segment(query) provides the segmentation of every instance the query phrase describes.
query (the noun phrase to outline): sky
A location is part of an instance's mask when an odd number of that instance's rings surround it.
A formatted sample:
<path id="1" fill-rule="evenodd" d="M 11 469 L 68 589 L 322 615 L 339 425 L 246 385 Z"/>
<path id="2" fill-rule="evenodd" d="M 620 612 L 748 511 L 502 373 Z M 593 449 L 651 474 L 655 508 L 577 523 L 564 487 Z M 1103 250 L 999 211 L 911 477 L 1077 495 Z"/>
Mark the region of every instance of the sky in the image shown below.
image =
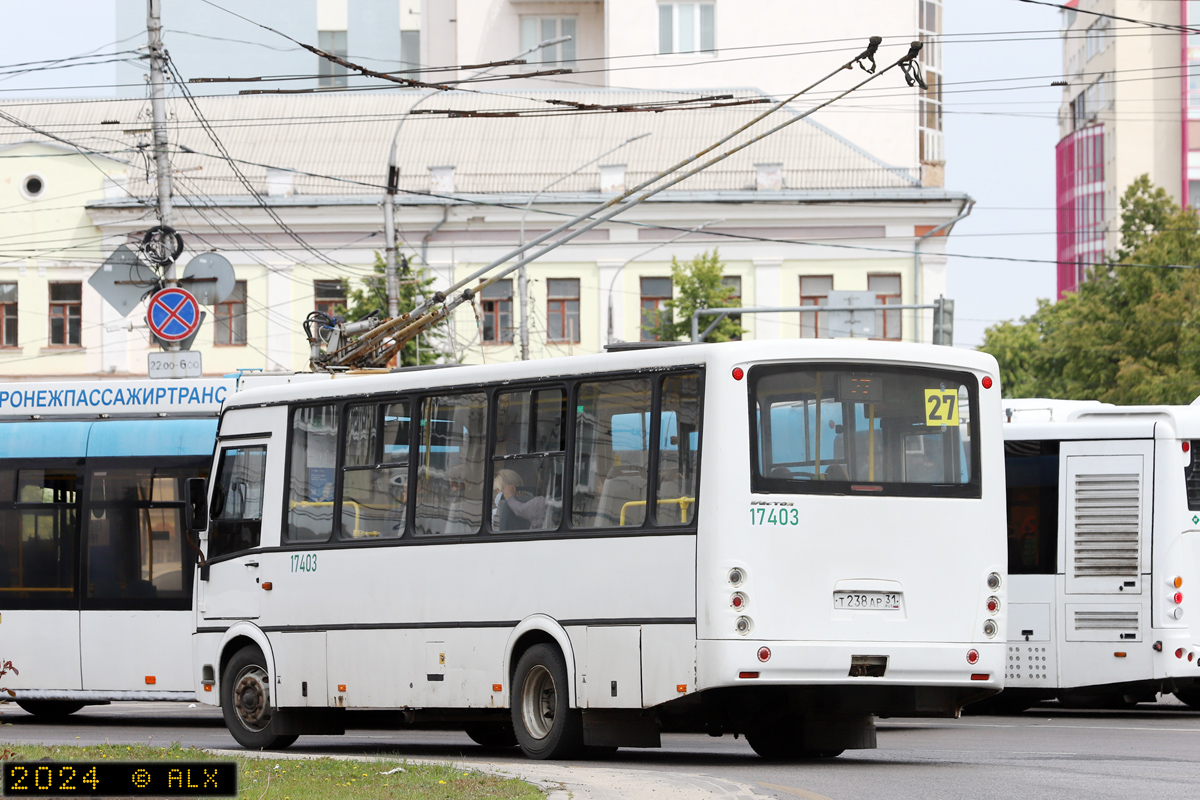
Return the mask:
<path id="1" fill-rule="evenodd" d="M 1062 45 L 1057 35 L 1059 11 L 1012 0 L 945 0 L 944 22 L 946 188 L 965 191 L 977 201 L 971 216 L 956 225 L 946 247 L 951 254 L 1000 256 L 1050 261 L 1055 257 L 1054 148 L 1058 135 L 1056 118 L 1062 90 L 1048 85 L 1062 70 Z M 2 62 L 8 65 L 136 48 L 143 40 L 115 43 L 114 0 L 0 0 L 0 15 L 9 34 Z M 976 346 L 989 325 L 1033 313 L 1038 299 L 1055 296 L 1055 265 L 983 260 L 952 256 L 948 262 L 948 296 L 956 301 L 955 345 Z M 80 97 L 108 96 L 115 79 L 115 67 L 111 63 L 21 74 L 18 67 L 0 68 L 0 104 L 56 79 L 79 87 L 68 94 Z M 1022 90 L 999 84 L 965 82 L 1036 76 L 1045 80 L 1021 80 Z M 1003 35 L 1015 31 L 1040 31 L 1037 35 Z"/>

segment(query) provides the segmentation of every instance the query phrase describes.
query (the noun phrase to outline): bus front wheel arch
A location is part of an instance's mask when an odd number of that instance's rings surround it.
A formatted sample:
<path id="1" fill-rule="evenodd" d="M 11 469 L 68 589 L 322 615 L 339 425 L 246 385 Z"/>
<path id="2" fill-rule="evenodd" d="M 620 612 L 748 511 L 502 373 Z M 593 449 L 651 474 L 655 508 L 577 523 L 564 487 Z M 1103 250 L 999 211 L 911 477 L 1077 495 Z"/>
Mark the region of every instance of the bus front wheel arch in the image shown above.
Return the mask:
<path id="1" fill-rule="evenodd" d="M 271 721 L 273 712 L 270 681 L 265 657 L 258 645 L 245 645 L 232 654 L 222 671 L 221 690 L 221 707 L 226 727 L 237 742 L 247 749 L 256 750 L 284 749 L 299 738 L 295 735 L 280 735 L 272 732 Z"/>

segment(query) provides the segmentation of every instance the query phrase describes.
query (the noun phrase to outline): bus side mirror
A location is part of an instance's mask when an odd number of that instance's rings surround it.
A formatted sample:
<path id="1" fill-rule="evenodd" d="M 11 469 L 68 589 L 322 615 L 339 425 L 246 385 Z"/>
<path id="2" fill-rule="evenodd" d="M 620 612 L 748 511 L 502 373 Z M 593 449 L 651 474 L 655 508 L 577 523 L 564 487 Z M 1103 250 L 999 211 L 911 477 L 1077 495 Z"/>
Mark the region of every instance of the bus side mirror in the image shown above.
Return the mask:
<path id="1" fill-rule="evenodd" d="M 185 489 L 185 523 L 188 530 L 198 533 L 207 529 L 208 525 L 206 479 L 197 477 L 187 479 Z"/>

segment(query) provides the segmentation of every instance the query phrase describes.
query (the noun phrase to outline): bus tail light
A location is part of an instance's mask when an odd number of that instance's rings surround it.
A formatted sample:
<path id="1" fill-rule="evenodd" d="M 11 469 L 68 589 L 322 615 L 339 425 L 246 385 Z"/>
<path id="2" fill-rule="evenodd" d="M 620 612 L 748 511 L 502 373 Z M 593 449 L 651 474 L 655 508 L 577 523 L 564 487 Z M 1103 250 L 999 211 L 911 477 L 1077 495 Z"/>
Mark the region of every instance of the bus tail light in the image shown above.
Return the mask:
<path id="1" fill-rule="evenodd" d="M 1173 619 L 1178 620 L 1183 618 L 1184 612 L 1182 608 L 1176 606 L 1173 610 L 1171 615 Z"/>
<path id="2" fill-rule="evenodd" d="M 1178 648 L 1175 652 L 1175 655 L 1177 659 L 1182 659 L 1184 651 L 1182 648 Z"/>
<path id="3" fill-rule="evenodd" d="M 743 671 L 739 673 L 739 679 L 756 679 L 759 677 L 760 673 L 756 671 Z"/>
<path id="4" fill-rule="evenodd" d="M 745 374 L 744 371 L 741 367 L 735 367 L 732 371 L 732 377 L 737 381 L 741 381 L 744 377 Z"/>
<path id="5" fill-rule="evenodd" d="M 730 604 L 733 609 L 738 610 L 744 609 L 748 603 L 748 598 L 743 592 L 736 592 L 731 597 Z"/>
<path id="6" fill-rule="evenodd" d="M 745 579 L 745 572 L 740 568 L 732 568 L 728 574 L 729 583 L 736 588 L 737 587 L 741 586 Z"/>
<path id="7" fill-rule="evenodd" d="M 984 376 L 981 382 L 984 389 L 990 389 L 993 384 L 993 379 L 989 376 Z"/>
<path id="8" fill-rule="evenodd" d="M 969 649 L 966 655 L 966 658 L 969 664 L 973 665 L 977 663 L 979 659 L 979 655 L 978 651 L 974 649 Z"/>
<path id="9" fill-rule="evenodd" d="M 996 614 L 1000 608 L 1000 603 L 999 599 L 993 596 L 988 598 L 986 605 L 987 610 L 991 614 Z"/>
<path id="10" fill-rule="evenodd" d="M 990 680 L 990 674 L 984 673 L 975 673 L 971 675 L 971 681 L 986 681 Z"/>
<path id="11" fill-rule="evenodd" d="M 749 634 L 752 628 L 752 623 L 751 619 L 745 616 L 737 617 L 735 624 L 735 629 L 737 633 L 744 636 Z"/>
<path id="12" fill-rule="evenodd" d="M 1183 593 L 1176 591 L 1172 596 L 1172 601 L 1176 604 L 1181 604 L 1183 599 Z"/>
<path id="13" fill-rule="evenodd" d="M 994 638 L 998 631 L 998 627 L 994 621 L 989 619 L 984 622 L 983 629 L 984 634 L 989 638 Z"/>
<path id="14" fill-rule="evenodd" d="M 1182 577 L 1177 576 L 1172 580 L 1172 585 L 1177 589 L 1181 588 L 1183 583 Z"/>
<path id="15" fill-rule="evenodd" d="M 1002 584 L 1001 576 L 995 572 L 991 572 L 987 578 L 987 585 L 990 590 L 994 591 L 1000 588 Z"/>
<path id="16" fill-rule="evenodd" d="M 760 662 L 766 662 L 770 659 L 771 655 L 771 650 L 765 646 L 758 649 L 757 656 Z"/>

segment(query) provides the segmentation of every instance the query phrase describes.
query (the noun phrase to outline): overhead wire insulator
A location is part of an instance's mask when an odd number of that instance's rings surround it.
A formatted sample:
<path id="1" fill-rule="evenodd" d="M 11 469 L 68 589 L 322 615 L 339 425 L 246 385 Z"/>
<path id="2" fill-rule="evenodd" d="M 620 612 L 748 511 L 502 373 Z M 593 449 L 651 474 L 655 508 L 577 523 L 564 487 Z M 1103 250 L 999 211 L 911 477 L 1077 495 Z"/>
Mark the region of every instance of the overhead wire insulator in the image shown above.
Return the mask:
<path id="1" fill-rule="evenodd" d="M 853 59 L 853 63 L 858 65 L 862 69 L 869 74 L 874 74 L 877 67 L 875 59 L 875 55 L 882 42 L 882 37 L 876 36 L 871 36 L 867 48 L 860 55 Z M 865 60 L 870 62 L 869 68 L 863 63 Z"/>

